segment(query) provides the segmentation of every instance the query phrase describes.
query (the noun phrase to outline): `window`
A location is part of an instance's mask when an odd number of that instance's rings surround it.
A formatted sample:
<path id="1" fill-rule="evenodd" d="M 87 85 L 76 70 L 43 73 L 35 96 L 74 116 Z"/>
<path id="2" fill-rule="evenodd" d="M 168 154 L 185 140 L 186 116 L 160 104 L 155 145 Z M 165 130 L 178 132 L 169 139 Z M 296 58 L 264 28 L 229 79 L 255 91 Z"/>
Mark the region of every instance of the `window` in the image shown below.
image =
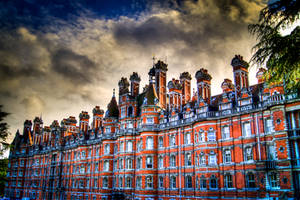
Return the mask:
<path id="1" fill-rule="evenodd" d="M 88 157 L 90 158 L 91 157 L 92 151 L 90 148 L 88 151 Z"/>
<path id="2" fill-rule="evenodd" d="M 115 160 L 113 166 L 114 170 L 117 170 L 118 168 L 117 160 Z"/>
<path id="3" fill-rule="evenodd" d="M 121 141 L 120 146 L 120 152 L 124 152 L 124 141 Z"/>
<path id="4" fill-rule="evenodd" d="M 158 162 L 158 166 L 159 168 L 163 168 L 164 167 L 163 162 L 163 158 L 164 157 L 160 156 Z"/>
<path id="5" fill-rule="evenodd" d="M 142 149 L 142 141 L 141 140 L 137 142 L 137 150 L 139 153 Z"/>
<path id="6" fill-rule="evenodd" d="M 170 188 L 176 188 L 176 177 L 175 176 L 171 176 L 170 179 Z"/>
<path id="7" fill-rule="evenodd" d="M 209 165 L 216 165 L 217 163 L 216 154 L 210 154 L 209 157 Z"/>
<path id="8" fill-rule="evenodd" d="M 253 160 L 253 156 L 252 149 L 251 147 L 246 147 L 245 150 L 245 161 L 252 161 Z"/>
<path id="9" fill-rule="evenodd" d="M 83 174 L 85 173 L 85 166 L 83 164 L 80 169 L 80 173 Z"/>
<path id="10" fill-rule="evenodd" d="M 127 158 L 126 163 L 126 168 L 128 169 L 132 169 L 132 167 L 133 163 L 131 158 Z"/>
<path id="11" fill-rule="evenodd" d="M 192 176 L 188 175 L 185 177 L 185 182 L 186 188 L 192 188 Z"/>
<path id="12" fill-rule="evenodd" d="M 189 133 L 188 132 L 185 136 L 185 144 L 191 144 L 191 134 Z"/>
<path id="13" fill-rule="evenodd" d="M 123 187 L 123 177 L 120 177 L 119 180 L 119 187 Z"/>
<path id="14" fill-rule="evenodd" d="M 107 160 L 105 161 L 104 162 L 104 171 L 109 171 L 109 161 Z"/>
<path id="15" fill-rule="evenodd" d="M 119 162 L 119 169 L 123 169 L 124 168 L 123 159 L 120 159 Z"/>
<path id="16" fill-rule="evenodd" d="M 212 175 L 210 179 L 210 188 L 213 189 L 217 189 L 217 180 L 215 176 L 216 175 Z"/>
<path id="17" fill-rule="evenodd" d="M 250 137 L 252 133 L 251 132 L 251 124 L 248 122 L 244 123 L 243 122 L 242 129 L 243 135 L 246 137 Z"/>
<path id="18" fill-rule="evenodd" d="M 104 150 L 104 154 L 109 154 L 110 152 L 110 144 L 105 144 Z"/>
<path id="19" fill-rule="evenodd" d="M 150 156 L 149 155 L 146 159 L 146 168 L 152 168 L 153 166 L 153 158 Z"/>
<path id="20" fill-rule="evenodd" d="M 225 188 L 229 189 L 227 188 L 233 188 L 232 175 L 230 174 L 226 174 L 224 177 L 224 184 Z"/>
<path id="21" fill-rule="evenodd" d="M 111 133 L 111 128 L 110 127 L 106 127 L 105 129 L 105 133 Z"/>
<path id="22" fill-rule="evenodd" d="M 206 181 L 205 177 L 203 175 L 200 180 L 200 189 L 205 190 L 207 188 Z"/>
<path id="23" fill-rule="evenodd" d="M 205 153 L 204 155 L 203 151 L 200 156 L 200 165 L 206 165 Z"/>
<path id="24" fill-rule="evenodd" d="M 270 160 L 275 160 L 276 158 L 276 154 L 274 145 L 267 145 L 267 159 Z"/>
<path id="25" fill-rule="evenodd" d="M 214 131 L 208 131 L 207 137 L 208 141 L 216 141 L 216 136 Z"/>
<path id="26" fill-rule="evenodd" d="M 176 166 L 176 156 L 175 155 L 171 155 L 170 160 L 171 161 L 170 164 L 173 168 L 174 167 Z"/>
<path id="27" fill-rule="evenodd" d="M 161 176 L 160 175 L 158 182 L 158 186 L 159 188 L 163 188 L 164 186 L 164 178 Z"/>
<path id="28" fill-rule="evenodd" d="M 175 146 L 176 145 L 175 136 L 176 135 L 172 135 L 170 136 L 169 137 L 170 142 L 169 140 L 170 143 L 170 146 Z"/>
<path id="29" fill-rule="evenodd" d="M 152 176 L 147 176 L 146 179 L 146 188 L 152 188 L 153 186 L 153 181 Z"/>
<path id="30" fill-rule="evenodd" d="M 137 169 L 141 169 L 142 165 L 142 160 L 139 156 L 137 159 L 136 167 Z"/>
<path id="31" fill-rule="evenodd" d="M 255 181 L 255 177 L 253 173 L 251 172 L 250 172 L 246 175 L 247 187 L 250 188 L 255 188 L 256 186 Z"/>
<path id="32" fill-rule="evenodd" d="M 154 118 L 152 117 L 147 117 L 146 120 L 146 124 L 154 124 Z"/>
<path id="33" fill-rule="evenodd" d="M 87 173 L 90 173 L 90 164 L 88 164 L 87 167 Z"/>
<path id="34" fill-rule="evenodd" d="M 97 147 L 96 150 L 96 155 L 98 158 L 99 154 L 99 147 Z"/>
<path id="35" fill-rule="evenodd" d="M 272 132 L 273 124 L 272 119 L 270 118 L 265 119 L 265 123 L 264 121 L 265 127 L 265 133 L 271 133 Z"/>
<path id="36" fill-rule="evenodd" d="M 126 177 L 126 182 L 125 187 L 130 188 L 132 187 L 132 178 L 130 177 Z"/>
<path id="37" fill-rule="evenodd" d="M 186 166 L 191 166 L 192 164 L 192 162 L 191 153 L 187 153 L 186 156 Z"/>
<path id="38" fill-rule="evenodd" d="M 134 107 L 130 106 L 128 108 L 128 115 L 129 117 L 133 117 L 133 108 Z"/>
<path id="39" fill-rule="evenodd" d="M 137 188 L 141 188 L 142 182 L 142 180 L 140 176 L 138 178 L 137 176 L 136 182 L 136 186 Z"/>
<path id="40" fill-rule="evenodd" d="M 227 139 L 230 138 L 230 131 L 229 126 L 224 126 L 222 129 L 222 135 L 223 139 Z"/>
<path id="41" fill-rule="evenodd" d="M 97 188 L 98 186 L 98 179 L 96 177 L 94 180 L 94 188 Z"/>
<path id="42" fill-rule="evenodd" d="M 278 188 L 279 187 L 278 180 L 278 174 L 275 172 L 271 172 L 269 175 L 269 180 L 271 189 L 272 188 Z"/>
<path id="43" fill-rule="evenodd" d="M 230 163 L 231 161 L 231 151 L 228 149 L 224 151 L 224 163 Z"/>
<path id="44" fill-rule="evenodd" d="M 116 144 L 114 144 L 114 153 L 117 153 L 118 151 L 118 145 Z"/>
<path id="45" fill-rule="evenodd" d="M 199 134 L 199 142 L 205 142 L 205 133 L 202 129 Z"/>
<path id="46" fill-rule="evenodd" d="M 126 108 L 125 107 L 121 107 L 121 118 L 124 118 L 126 115 Z"/>
<path id="47" fill-rule="evenodd" d="M 108 188 L 108 179 L 109 178 L 105 177 L 103 179 L 103 188 Z"/>
<path id="48" fill-rule="evenodd" d="M 98 166 L 99 168 L 99 165 L 97 161 L 95 164 L 95 172 L 98 172 L 99 170 Z"/>
<path id="49" fill-rule="evenodd" d="M 160 136 L 158 142 L 159 147 L 162 148 L 163 146 L 163 138 L 164 137 Z"/>
<path id="50" fill-rule="evenodd" d="M 126 144 L 127 150 L 127 152 L 132 152 L 133 148 L 132 150 L 132 141 L 127 141 L 127 146 Z"/>
<path id="51" fill-rule="evenodd" d="M 153 138 L 151 137 L 147 137 L 146 144 L 146 148 L 149 149 L 153 149 Z"/>

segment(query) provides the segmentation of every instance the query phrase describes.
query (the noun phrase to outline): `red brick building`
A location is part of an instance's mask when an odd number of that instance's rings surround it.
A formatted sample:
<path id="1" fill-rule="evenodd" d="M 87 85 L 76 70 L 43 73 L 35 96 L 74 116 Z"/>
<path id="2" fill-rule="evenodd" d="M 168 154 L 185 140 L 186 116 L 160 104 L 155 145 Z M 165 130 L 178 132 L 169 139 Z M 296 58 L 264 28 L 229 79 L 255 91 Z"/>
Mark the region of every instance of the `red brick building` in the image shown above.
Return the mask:
<path id="1" fill-rule="evenodd" d="M 7 197 L 14 199 L 26 198 L 35 199 L 134 199 L 138 200 L 209 199 L 294 199 L 298 194 L 300 178 L 299 173 L 300 166 L 299 153 L 299 114 L 300 106 L 299 95 L 285 93 L 282 85 L 273 85 L 269 87 L 264 83 L 263 74 L 265 70 L 261 68 L 257 73 L 258 84 L 249 86 L 248 75 L 248 63 L 240 56 L 235 56 L 232 61 L 234 80 L 225 79 L 221 86 L 224 93 L 211 97 L 211 82 L 212 78 L 206 69 L 201 69 L 195 74 L 197 90 L 191 94 L 191 75 L 187 72 L 180 74 L 179 80 L 173 79 L 167 83 L 167 64 L 159 60 L 149 71 L 149 85 L 145 86 L 141 94 L 139 90 L 141 77 L 134 72 L 129 79 L 122 77 L 119 83 L 118 102 L 114 93 L 105 113 L 97 106 L 93 109 L 92 116 L 83 111 L 79 116 L 79 124 L 74 116 L 62 120 L 60 124 L 56 121 L 49 126 L 43 126 L 42 119 L 37 117 L 33 122 L 25 120 L 23 134 L 17 132 L 13 143 L 14 147 L 10 154 L 8 176 L 9 180 L 5 191 Z"/>

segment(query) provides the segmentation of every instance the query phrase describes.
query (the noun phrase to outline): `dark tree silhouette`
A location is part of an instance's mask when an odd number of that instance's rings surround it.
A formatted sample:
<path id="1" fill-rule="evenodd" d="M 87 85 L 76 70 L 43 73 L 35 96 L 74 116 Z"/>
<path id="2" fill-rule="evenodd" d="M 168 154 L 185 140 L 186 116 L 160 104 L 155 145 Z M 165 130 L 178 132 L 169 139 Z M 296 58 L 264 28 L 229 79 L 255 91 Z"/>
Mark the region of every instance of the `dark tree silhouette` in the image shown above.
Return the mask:
<path id="1" fill-rule="evenodd" d="M 1 143 L 0 151 L 0 155 L 3 155 L 3 153 L 6 149 L 7 151 L 8 146 L 9 146 L 6 141 L 8 134 L 8 125 L 5 121 L 4 123 L 4 118 L 8 116 L 8 113 L 7 113 L 3 111 L 2 110 L 2 105 L 0 105 L 0 145 Z"/>
<path id="2" fill-rule="evenodd" d="M 266 64 L 268 69 L 265 75 L 266 80 L 270 83 L 274 83 L 283 82 L 286 90 L 293 90 L 297 89 L 299 93 L 300 83 L 299 79 L 300 75 L 300 28 L 298 25 L 289 35 L 283 36 L 280 34 L 280 30 L 283 30 L 300 18 L 300 1 L 294 0 L 275 0 L 262 10 L 260 13 L 259 23 L 249 25 L 249 30 L 251 34 L 256 35 L 258 42 L 253 48 L 255 52 L 251 60 L 251 62 L 261 65 Z"/>

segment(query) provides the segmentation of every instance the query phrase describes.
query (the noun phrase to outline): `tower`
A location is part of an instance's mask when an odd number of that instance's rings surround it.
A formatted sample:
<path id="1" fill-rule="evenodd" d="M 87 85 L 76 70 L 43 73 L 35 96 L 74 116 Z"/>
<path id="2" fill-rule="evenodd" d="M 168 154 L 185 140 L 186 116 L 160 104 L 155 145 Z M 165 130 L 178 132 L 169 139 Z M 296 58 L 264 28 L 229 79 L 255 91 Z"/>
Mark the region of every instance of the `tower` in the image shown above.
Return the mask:
<path id="1" fill-rule="evenodd" d="M 182 103 L 181 104 L 183 105 L 190 101 L 191 97 L 191 83 L 190 83 L 192 78 L 191 77 L 190 73 L 188 72 L 184 72 L 180 74 L 180 81 L 182 85 L 182 95 L 183 95 L 182 99 Z"/>
<path id="2" fill-rule="evenodd" d="M 198 101 L 200 96 L 201 96 L 204 101 L 205 99 L 208 103 L 210 101 L 211 91 L 211 81 L 212 77 L 211 76 L 206 69 L 202 68 L 196 72 L 195 77 L 197 81 L 197 85 Z"/>
<path id="3" fill-rule="evenodd" d="M 167 90 L 166 89 L 166 85 L 167 73 L 166 73 L 168 69 L 167 68 L 167 64 L 160 60 L 158 60 L 158 62 L 154 65 L 155 73 L 155 86 L 156 92 L 158 96 L 158 99 L 160 103 L 161 108 L 165 109 L 166 107 L 166 94 Z"/>
<path id="4" fill-rule="evenodd" d="M 103 118 L 104 110 L 100 109 L 100 107 L 99 106 L 95 106 L 95 108 L 93 110 L 93 129 L 97 130 L 96 131 L 102 126 L 102 122 Z"/>
<path id="5" fill-rule="evenodd" d="M 248 70 L 249 64 L 245 61 L 244 61 L 242 56 L 238 55 L 234 55 L 236 56 L 232 59 L 231 64 L 233 68 L 233 73 L 235 85 L 235 89 L 237 93 L 238 96 L 240 96 L 241 90 L 244 88 L 248 88 L 249 86 L 248 74 Z"/>
<path id="6" fill-rule="evenodd" d="M 82 111 L 79 116 L 79 121 L 80 119 L 79 124 L 80 131 L 81 131 L 85 133 L 87 133 L 89 121 L 90 115 L 89 117 L 88 112 L 84 111 Z"/>
<path id="7" fill-rule="evenodd" d="M 256 77 L 257 79 L 259 84 L 264 82 L 265 81 L 263 76 L 264 76 L 265 71 L 266 73 L 266 69 L 262 68 L 259 68 L 258 72 L 256 73 Z"/>
<path id="8" fill-rule="evenodd" d="M 130 84 L 131 88 L 131 95 L 135 97 L 138 96 L 139 92 L 139 85 L 141 80 L 138 74 L 136 73 L 138 72 L 132 72 L 134 73 L 130 76 L 131 86 Z"/>

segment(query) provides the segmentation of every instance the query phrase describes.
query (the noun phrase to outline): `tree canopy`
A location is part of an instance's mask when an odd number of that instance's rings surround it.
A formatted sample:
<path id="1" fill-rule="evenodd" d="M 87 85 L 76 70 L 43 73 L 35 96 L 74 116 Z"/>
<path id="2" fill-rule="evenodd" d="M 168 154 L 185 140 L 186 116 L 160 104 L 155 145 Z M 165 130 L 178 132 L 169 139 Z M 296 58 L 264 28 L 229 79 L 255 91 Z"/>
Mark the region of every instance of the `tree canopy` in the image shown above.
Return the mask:
<path id="1" fill-rule="evenodd" d="M 251 62 L 261 65 L 266 64 L 268 70 L 265 75 L 266 80 L 270 83 L 274 83 L 283 82 L 286 90 L 293 90 L 297 89 L 299 93 L 300 84 L 299 80 L 300 76 L 300 27 L 298 26 L 289 34 L 284 36 L 279 32 L 287 28 L 300 18 L 300 1 L 292 0 L 277 0 L 269 3 L 260 13 L 259 23 L 249 25 L 249 30 L 251 34 L 256 35 L 258 42 L 253 48 L 255 52 L 251 59 Z"/>
<path id="2" fill-rule="evenodd" d="M 8 125 L 5 121 L 4 123 L 4 118 L 8 116 L 8 113 L 7 113 L 3 111 L 2 110 L 2 105 L 0 105 L 0 145 L 1 143 L 0 151 L 0 155 L 3 155 L 4 151 L 7 150 L 8 146 L 9 146 L 6 141 L 7 138 L 9 133 L 8 132 Z"/>

